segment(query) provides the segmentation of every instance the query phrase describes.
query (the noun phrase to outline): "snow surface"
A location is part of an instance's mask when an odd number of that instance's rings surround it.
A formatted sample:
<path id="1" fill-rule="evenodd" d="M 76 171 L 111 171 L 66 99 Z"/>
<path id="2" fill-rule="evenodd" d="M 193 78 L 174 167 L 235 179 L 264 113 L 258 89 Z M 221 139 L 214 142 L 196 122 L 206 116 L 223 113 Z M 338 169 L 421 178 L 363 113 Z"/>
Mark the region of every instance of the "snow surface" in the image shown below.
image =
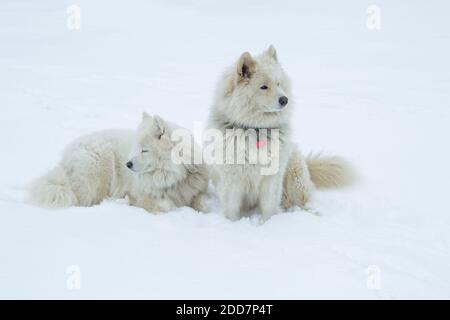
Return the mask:
<path id="1" fill-rule="evenodd" d="M 49 0 L 31 1 L 2 0 L 0 12 L 0 146 L 0 298 L 236 298 L 358 298 L 363 299 L 450 298 L 450 154 L 448 140 L 450 132 L 450 44 L 449 1 L 376 1 L 382 12 L 381 31 L 366 28 L 366 10 L 372 1 L 236 1 L 163 1 Z M 260 52 L 270 44 L 276 45 L 280 60 L 292 78 L 296 101 L 294 138 L 305 152 L 322 150 L 346 156 L 355 163 L 363 179 L 352 189 L 318 193 L 312 205 L 323 214 L 317 217 L 301 210 L 278 215 L 261 226 L 256 216 L 230 223 L 219 212 L 203 215 L 185 207 L 158 217 L 118 200 L 107 200 L 99 206 L 50 211 L 26 204 L 26 185 L 56 164 L 65 145 L 79 135 L 105 128 L 135 128 L 144 109 L 192 129 L 194 121 L 205 121 L 217 78 L 243 51 Z M 81 7 L 81 30 L 68 30 L 66 8 L 73 3 Z M 80 268 L 81 289 L 70 291 L 68 268 L 73 265 Z"/>

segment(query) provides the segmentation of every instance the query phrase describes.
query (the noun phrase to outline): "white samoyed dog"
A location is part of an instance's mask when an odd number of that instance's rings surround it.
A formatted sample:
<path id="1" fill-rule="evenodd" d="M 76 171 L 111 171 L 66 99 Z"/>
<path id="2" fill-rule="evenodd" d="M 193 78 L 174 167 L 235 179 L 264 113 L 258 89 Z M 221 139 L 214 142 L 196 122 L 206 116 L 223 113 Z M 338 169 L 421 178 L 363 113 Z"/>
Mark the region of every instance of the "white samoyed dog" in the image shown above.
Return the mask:
<path id="1" fill-rule="evenodd" d="M 107 198 L 128 198 L 131 205 L 143 208 L 152 213 L 166 212 L 181 206 L 189 206 L 199 211 L 208 212 L 208 173 L 206 167 L 201 164 L 178 164 L 172 161 L 172 148 L 176 145 L 171 139 L 171 132 L 178 128 L 157 116 L 152 117 L 144 112 L 141 124 L 136 131 L 120 130 L 114 130 L 102 131 L 78 138 L 65 149 L 62 159 L 56 168 L 34 182 L 30 188 L 30 198 L 33 203 L 45 207 L 91 206 L 98 204 Z"/>
<path id="2" fill-rule="evenodd" d="M 344 186 L 350 184 L 354 178 L 351 166 L 342 158 L 334 156 L 311 155 L 305 158 L 291 141 L 291 127 L 290 122 L 293 106 L 290 82 L 279 62 L 275 48 L 271 46 L 263 53 L 253 58 L 247 51 L 225 72 L 218 83 L 209 119 L 209 128 L 221 130 L 224 141 L 219 141 L 225 148 L 226 152 L 235 151 L 238 157 L 244 155 L 244 162 L 234 163 L 224 160 L 223 164 L 216 164 L 212 166 L 211 174 L 226 217 L 232 220 L 238 220 L 244 212 L 258 207 L 265 221 L 282 209 L 286 210 L 297 205 L 305 209 L 314 189 Z M 267 158 L 265 163 L 251 162 L 254 150 L 259 154 L 264 152 Z M 236 160 L 233 153 L 232 159 Z"/>

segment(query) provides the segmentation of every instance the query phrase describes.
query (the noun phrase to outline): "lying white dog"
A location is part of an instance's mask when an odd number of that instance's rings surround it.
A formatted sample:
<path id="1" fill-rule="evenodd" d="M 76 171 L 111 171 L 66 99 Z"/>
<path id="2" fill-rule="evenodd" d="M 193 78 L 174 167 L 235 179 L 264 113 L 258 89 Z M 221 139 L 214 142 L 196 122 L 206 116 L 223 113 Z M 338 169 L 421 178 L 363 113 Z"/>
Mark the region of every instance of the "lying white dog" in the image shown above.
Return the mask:
<path id="1" fill-rule="evenodd" d="M 175 164 L 171 157 L 172 149 L 175 144 L 171 139 L 171 132 L 177 128 L 157 116 L 152 117 L 144 112 L 142 122 L 136 132 L 124 130 L 113 130 L 98 132 L 79 138 L 67 147 L 58 166 L 47 174 L 33 183 L 30 190 L 31 201 L 38 205 L 46 207 L 92 206 L 109 197 L 118 198 L 128 197 L 131 205 L 141 207 L 151 212 L 166 212 L 179 206 L 189 206 L 200 211 L 208 211 L 207 202 L 208 172 L 203 164 Z"/>

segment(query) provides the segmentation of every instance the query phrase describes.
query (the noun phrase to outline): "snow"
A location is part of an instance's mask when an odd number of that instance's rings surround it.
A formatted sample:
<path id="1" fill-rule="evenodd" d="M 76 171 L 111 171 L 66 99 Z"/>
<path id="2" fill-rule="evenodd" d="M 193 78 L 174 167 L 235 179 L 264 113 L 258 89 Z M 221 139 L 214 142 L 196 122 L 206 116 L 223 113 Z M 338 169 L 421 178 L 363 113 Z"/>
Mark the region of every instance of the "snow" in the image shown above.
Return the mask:
<path id="1" fill-rule="evenodd" d="M 448 146 L 450 111 L 450 45 L 449 2 L 376 1 L 381 11 L 381 30 L 369 30 L 366 25 L 368 1 L 316 1 L 308 4 L 296 1 L 154 1 L 58 0 L 25 1 L 3 0 L 0 15 L 0 143 L 2 150 L 0 161 L 0 298 L 115 298 L 246 299 L 344 298 L 375 299 L 450 298 L 450 206 L 447 195 L 450 188 L 450 153 Z M 98 206 L 49 211 L 26 204 L 26 184 L 56 164 L 65 145 L 79 135 L 106 128 L 135 128 L 143 111 L 157 114 L 190 129 L 196 121 L 205 121 L 217 78 L 243 51 L 260 52 L 271 44 L 277 46 L 279 59 L 292 78 L 296 101 L 294 138 L 305 152 L 322 150 L 348 157 L 355 165 L 363 178 L 354 188 L 318 193 L 311 205 L 321 213 L 319 217 L 300 210 L 277 215 L 262 226 L 256 216 L 230 223 L 217 211 L 203 216 L 186 207 L 158 217 L 125 204 L 123 200 L 108 200 Z M 66 7 L 74 4 L 81 8 L 81 30 L 68 30 Z M 72 265 L 79 271 L 80 287 L 70 287 Z"/>

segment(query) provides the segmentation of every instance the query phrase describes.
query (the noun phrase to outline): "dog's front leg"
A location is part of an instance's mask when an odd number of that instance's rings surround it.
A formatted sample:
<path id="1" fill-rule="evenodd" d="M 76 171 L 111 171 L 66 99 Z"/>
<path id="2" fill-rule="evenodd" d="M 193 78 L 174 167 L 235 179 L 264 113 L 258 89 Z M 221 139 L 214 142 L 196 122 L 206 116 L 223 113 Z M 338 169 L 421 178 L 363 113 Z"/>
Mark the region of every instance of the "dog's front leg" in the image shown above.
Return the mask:
<path id="1" fill-rule="evenodd" d="M 282 185 L 283 181 L 279 174 L 272 177 L 266 177 L 262 183 L 260 191 L 259 204 L 263 219 L 266 221 L 272 217 L 272 216 L 280 211 L 280 207 L 282 195 Z"/>
<path id="2" fill-rule="evenodd" d="M 236 182 L 228 184 L 222 184 L 221 187 L 220 196 L 225 216 L 229 219 L 233 221 L 239 220 L 241 216 L 241 209 L 243 198 L 243 191 L 244 191 L 242 183 Z"/>

